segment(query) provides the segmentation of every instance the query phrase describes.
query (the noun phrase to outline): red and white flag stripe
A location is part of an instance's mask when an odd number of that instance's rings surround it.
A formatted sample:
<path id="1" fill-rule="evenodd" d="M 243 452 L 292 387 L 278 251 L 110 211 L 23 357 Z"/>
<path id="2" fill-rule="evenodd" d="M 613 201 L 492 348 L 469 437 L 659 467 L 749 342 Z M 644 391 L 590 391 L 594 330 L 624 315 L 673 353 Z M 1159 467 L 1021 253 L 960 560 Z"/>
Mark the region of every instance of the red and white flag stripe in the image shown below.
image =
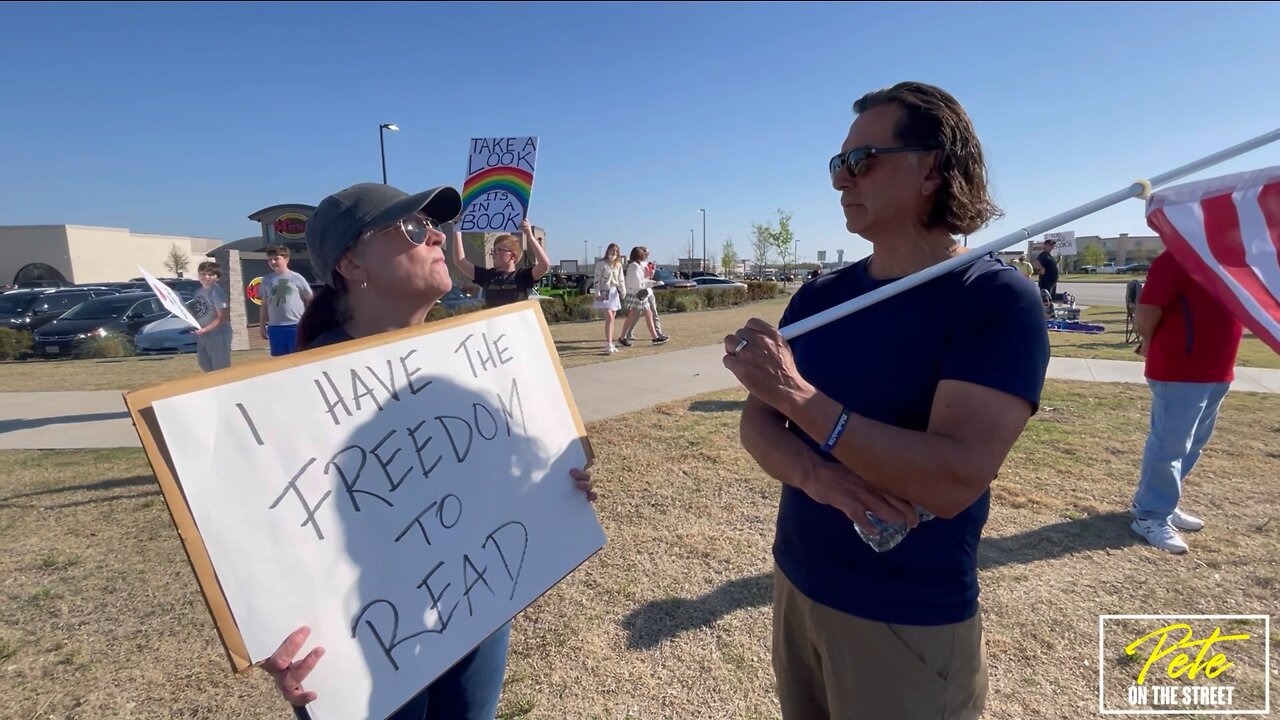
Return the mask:
<path id="1" fill-rule="evenodd" d="M 1147 223 L 1159 235 L 1167 248 L 1196 281 L 1207 288 L 1254 334 L 1280 354 L 1280 167 L 1272 167 L 1175 186 L 1152 194 L 1147 203 Z"/>

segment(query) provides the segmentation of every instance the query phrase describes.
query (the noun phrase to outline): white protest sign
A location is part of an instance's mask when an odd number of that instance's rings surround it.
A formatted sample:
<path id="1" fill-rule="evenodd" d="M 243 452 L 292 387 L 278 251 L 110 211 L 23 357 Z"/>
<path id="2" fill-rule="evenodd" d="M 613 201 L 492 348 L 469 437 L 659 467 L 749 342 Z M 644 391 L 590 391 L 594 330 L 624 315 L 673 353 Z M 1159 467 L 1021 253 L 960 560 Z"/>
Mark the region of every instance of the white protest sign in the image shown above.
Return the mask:
<path id="1" fill-rule="evenodd" d="M 1045 241 L 1052 240 L 1056 242 L 1056 251 L 1059 256 L 1068 256 L 1075 255 L 1077 251 L 1075 243 L 1075 236 L 1074 231 L 1066 231 L 1062 232 L 1045 233 L 1044 238 Z"/>
<path id="2" fill-rule="evenodd" d="M 169 384 L 206 385 L 186 392 L 157 388 L 126 396 L 230 655 L 243 648 L 245 665 L 265 660 L 290 633 L 304 624 L 312 629 L 304 652 L 318 645 L 327 651 L 304 685 L 319 696 L 309 709 L 315 720 L 384 719 L 604 545 L 605 537 L 593 509 L 568 473 L 589 463 L 587 441 L 539 308 L 529 302 L 234 368 L 225 381 L 194 378 Z M 193 522 L 203 549 L 184 530 L 184 517 Z M 202 574 L 205 551 L 217 582 Z M 166 486 L 170 467 L 183 496 Z M 233 621 L 218 617 L 227 608 Z"/>
<path id="3" fill-rule="evenodd" d="M 470 142 L 467 176 L 462 189 L 463 213 L 459 230 L 471 232 L 497 232 L 518 233 L 520 225 L 528 212 L 538 147 L 538 137 L 507 137 L 503 138 L 473 138 Z"/>
<path id="4" fill-rule="evenodd" d="M 165 308 L 181 319 L 197 329 L 201 328 L 200 324 L 187 310 L 180 296 L 169 287 L 157 279 L 143 268 L 138 267 L 147 283 L 156 294 Z"/>

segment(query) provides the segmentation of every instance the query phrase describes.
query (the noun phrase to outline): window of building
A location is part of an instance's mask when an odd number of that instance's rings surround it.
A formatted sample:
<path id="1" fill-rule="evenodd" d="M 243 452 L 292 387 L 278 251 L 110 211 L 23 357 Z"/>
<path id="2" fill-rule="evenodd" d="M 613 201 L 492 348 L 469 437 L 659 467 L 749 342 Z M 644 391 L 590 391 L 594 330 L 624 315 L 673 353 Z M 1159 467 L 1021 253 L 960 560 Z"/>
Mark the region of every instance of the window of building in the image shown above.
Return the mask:
<path id="1" fill-rule="evenodd" d="M 31 263 L 21 268 L 14 276 L 14 284 L 18 286 L 28 285 L 61 284 L 68 284 L 66 279 L 55 267 L 42 263 Z"/>

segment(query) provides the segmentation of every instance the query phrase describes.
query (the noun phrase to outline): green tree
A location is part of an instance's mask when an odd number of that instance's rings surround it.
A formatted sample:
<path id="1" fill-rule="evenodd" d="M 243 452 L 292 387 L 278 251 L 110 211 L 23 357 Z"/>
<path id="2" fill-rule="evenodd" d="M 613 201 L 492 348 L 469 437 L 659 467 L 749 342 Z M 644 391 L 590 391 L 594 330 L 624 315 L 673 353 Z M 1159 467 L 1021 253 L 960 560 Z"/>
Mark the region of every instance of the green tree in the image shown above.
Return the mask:
<path id="1" fill-rule="evenodd" d="M 758 272 L 762 272 L 769 261 L 769 257 L 774 245 L 773 240 L 774 230 L 771 223 L 752 223 L 752 249 L 756 266 Z"/>
<path id="2" fill-rule="evenodd" d="M 1094 244 L 1090 244 L 1079 251 L 1079 260 L 1082 265 L 1091 265 L 1095 267 L 1100 266 L 1106 262 L 1106 256 L 1100 245 Z"/>
<path id="3" fill-rule="evenodd" d="M 731 236 L 725 238 L 722 248 L 721 265 L 726 276 L 731 274 L 733 269 L 738 262 L 738 256 Z"/>
<path id="4" fill-rule="evenodd" d="M 184 272 L 188 269 L 189 263 L 189 254 L 185 252 L 176 243 L 171 245 L 163 266 L 177 277 L 182 277 Z"/>
<path id="5" fill-rule="evenodd" d="M 792 256 L 795 240 L 790 224 L 793 214 L 778 208 L 778 229 L 771 233 L 772 246 L 777 252 L 784 266 L 784 272 L 786 271 L 789 257 L 793 260 Z"/>

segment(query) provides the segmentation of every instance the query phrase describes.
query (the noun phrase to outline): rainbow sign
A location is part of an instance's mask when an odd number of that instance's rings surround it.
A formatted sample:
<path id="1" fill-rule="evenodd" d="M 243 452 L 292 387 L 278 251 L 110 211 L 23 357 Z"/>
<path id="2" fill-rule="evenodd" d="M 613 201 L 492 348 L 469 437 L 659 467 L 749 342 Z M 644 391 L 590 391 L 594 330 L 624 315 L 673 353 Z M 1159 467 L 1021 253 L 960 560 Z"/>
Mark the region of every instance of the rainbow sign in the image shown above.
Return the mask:
<path id="1" fill-rule="evenodd" d="M 509 137 L 505 138 L 471 138 L 467 177 L 462 189 L 463 213 L 459 229 L 468 232 L 503 232 L 516 233 L 528 212 L 537 154 L 537 137 Z"/>

